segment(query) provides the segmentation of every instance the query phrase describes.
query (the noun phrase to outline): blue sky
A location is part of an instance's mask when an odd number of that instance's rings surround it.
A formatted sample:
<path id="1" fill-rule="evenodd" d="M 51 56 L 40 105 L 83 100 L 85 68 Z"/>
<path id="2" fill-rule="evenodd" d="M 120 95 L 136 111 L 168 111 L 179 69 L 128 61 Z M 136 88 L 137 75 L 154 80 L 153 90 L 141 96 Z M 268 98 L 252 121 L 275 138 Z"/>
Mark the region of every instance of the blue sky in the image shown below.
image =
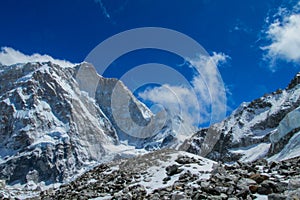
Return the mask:
<path id="1" fill-rule="evenodd" d="M 226 62 L 222 62 L 218 67 L 227 90 L 227 98 L 228 112 L 235 108 L 243 101 L 250 101 L 276 89 L 285 87 L 291 79 L 300 69 L 300 37 L 296 33 L 300 28 L 299 11 L 300 5 L 297 0 L 292 1 L 274 0 L 258 0 L 246 1 L 230 0 L 226 1 L 216 0 L 167 0 L 163 1 L 149 0 L 49 0 L 42 1 L 38 0 L 0 0 L 0 47 L 10 47 L 27 55 L 37 53 L 50 55 L 55 58 L 67 60 L 74 63 L 82 62 L 90 51 L 102 41 L 120 32 L 130 29 L 142 27 L 162 27 L 175 30 L 185 34 L 192 38 L 202 45 L 210 55 L 214 53 L 226 56 Z M 154 61 L 176 67 L 182 63 L 182 59 L 161 51 L 149 51 L 144 52 L 136 51 L 115 61 L 106 75 L 117 77 L 135 65 Z"/>

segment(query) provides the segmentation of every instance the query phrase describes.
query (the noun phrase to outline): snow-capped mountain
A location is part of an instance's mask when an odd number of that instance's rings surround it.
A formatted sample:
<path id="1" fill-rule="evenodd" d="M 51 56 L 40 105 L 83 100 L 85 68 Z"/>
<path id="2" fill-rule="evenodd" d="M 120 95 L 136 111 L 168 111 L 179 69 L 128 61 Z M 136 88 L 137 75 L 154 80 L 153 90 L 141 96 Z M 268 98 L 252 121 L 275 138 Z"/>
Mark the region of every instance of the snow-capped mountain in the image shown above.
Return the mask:
<path id="1" fill-rule="evenodd" d="M 211 127 L 201 130 L 183 144 L 180 148 L 215 160 L 221 160 L 226 162 L 237 161 L 253 161 L 262 158 L 269 158 L 271 160 L 283 160 L 293 157 L 300 156 L 300 131 L 300 73 L 298 73 L 291 82 L 286 89 L 277 91 L 266 95 L 249 103 L 243 103 L 227 118 L 221 122 L 213 125 Z"/>
<path id="2" fill-rule="evenodd" d="M 1 66 L 0 81 L 1 88 L 0 107 L 0 117 L 1 121 L 0 128 L 0 143 L 1 161 L 0 165 L 1 175 L 1 179 L 5 179 L 9 183 L 19 182 L 24 183 L 31 179 L 37 182 L 43 181 L 52 182 L 62 181 L 79 169 L 88 162 L 100 160 L 108 150 L 103 146 L 106 144 L 115 144 L 118 142 L 116 132 L 111 123 L 92 99 L 80 91 L 78 85 L 73 77 L 75 72 L 72 68 L 64 68 L 49 62 L 47 63 L 35 63 L 19 64 L 11 66 Z"/>
<path id="3" fill-rule="evenodd" d="M 30 182 L 28 181 L 50 183 L 63 181 L 77 173 L 85 167 L 89 167 L 93 163 L 97 163 L 106 159 L 111 159 L 116 153 L 137 147 L 142 148 L 148 144 L 160 146 L 167 144 L 163 138 L 172 143 L 173 139 L 168 136 L 172 132 L 165 124 L 161 131 L 156 128 L 166 121 L 164 113 L 153 115 L 149 109 L 135 98 L 122 82 L 115 79 L 107 79 L 97 74 L 95 69 L 92 65 L 85 63 L 70 67 L 65 67 L 49 62 L 34 62 L 25 64 L 17 64 L 9 66 L 1 65 L 0 72 L 0 179 L 4 179 L 9 184 Z M 111 97 L 115 89 L 118 98 L 113 107 Z M 112 108 L 116 109 L 117 115 L 122 120 L 117 121 L 112 113 Z M 134 147 L 125 146 L 119 143 L 125 141 Z M 142 128 L 137 129 L 136 124 L 147 124 L 147 126 L 137 126 Z M 159 131 L 158 135 L 150 135 Z M 130 111 L 128 117 L 128 106 Z"/>

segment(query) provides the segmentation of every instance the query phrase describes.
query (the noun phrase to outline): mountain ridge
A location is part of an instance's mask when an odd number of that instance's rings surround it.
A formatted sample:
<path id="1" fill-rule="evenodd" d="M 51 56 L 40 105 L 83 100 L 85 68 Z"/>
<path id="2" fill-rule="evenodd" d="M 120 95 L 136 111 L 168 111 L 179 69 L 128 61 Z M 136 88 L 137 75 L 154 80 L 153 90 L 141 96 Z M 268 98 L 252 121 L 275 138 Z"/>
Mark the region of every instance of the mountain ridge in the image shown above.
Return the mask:
<path id="1" fill-rule="evenodd" d="M 228 162 L 240 160 L 247 161 L 253 161 L 266 156 L 270 157 L 282 149 L 277 150 L 277 152 L 273 152 L 272 149 L 275 144 L 271 142 L 270 135 L 274 135 L 277 130 L 280 123 L 288 114 L 296 109 L 300 106 L 300 73 L 297 73 L 284 90 L 278 90 L 269 94 L 265 94 L 263 97 L 256 99 L 249 103 L 243 103 L 230 115 L 221 122 L 213 125 L 209 128 L 203 129 L 194 135 L 191 139 L 186 141 L 181 147 L 181 149 L 216 160 Z M 300 122 L 295 122 L 294 129 L 300 127 Z M 284 147 L 284 142 L 279 146 Z M 249 152 L 252 148 L 253 152 Z M 247 156 L 252 158 L 246 158 Z M 257 157 L 254 156 L 255 153 Z"/>

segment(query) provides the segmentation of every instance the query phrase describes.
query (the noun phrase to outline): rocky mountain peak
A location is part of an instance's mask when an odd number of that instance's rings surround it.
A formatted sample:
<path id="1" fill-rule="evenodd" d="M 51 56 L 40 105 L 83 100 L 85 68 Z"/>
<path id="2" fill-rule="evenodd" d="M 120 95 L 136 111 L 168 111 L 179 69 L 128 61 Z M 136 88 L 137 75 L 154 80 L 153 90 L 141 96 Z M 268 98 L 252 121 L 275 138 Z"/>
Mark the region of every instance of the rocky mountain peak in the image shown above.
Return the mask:
<path id="1" fill-rule="evenodd" d="M 300 72 L 298 73 L 297 73 L 295 77 L 292 79 L 287 88 L 287 89 L 291 89 L 298 85 L 299 83 L 300 85 Z"/>
<path id="2" fill-rule="evenodd" d="M 300 91 L 299 72 L 285 90 L 281 90 L 268 94 L 249 103 L 244 103 L 222 122 L 215 124 L 209 128 L 201 130 L 183 144 L 181 148 L 193 153 L 208 157 L 214 160 L 220 160 L 224 162 L 240 161 L 249 162 L 262 158 L 269 157 L 272 159 L 280 160 L 290 158 L 290 154 L 296 156 L 300 153 L 297 149 L 297 145 L 292 148 L 292 143 L 297 143 L 298 139 L 300 123 L 297 110 L 300 105 Z M 289 151 L 294 153 L 289 153 L 285 146 L 290 146 Z M 276 156 L 273 154 L 280 154 L 280 156 Z M 273 138 L 277 138 L 276 142 Z"/>

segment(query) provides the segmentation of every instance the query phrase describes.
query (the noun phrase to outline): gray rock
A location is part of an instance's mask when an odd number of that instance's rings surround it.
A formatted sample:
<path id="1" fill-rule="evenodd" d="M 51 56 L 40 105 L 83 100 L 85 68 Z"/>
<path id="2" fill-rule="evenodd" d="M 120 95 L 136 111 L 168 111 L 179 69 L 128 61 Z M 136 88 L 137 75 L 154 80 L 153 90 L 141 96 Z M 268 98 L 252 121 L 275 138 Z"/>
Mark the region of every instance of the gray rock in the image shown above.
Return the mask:
<path id="1" fill-rule="evenodd" d="M 166 182 L 172 179 L 168 176 L 164 178 L 163 181 L 167 181 Z"/>
<path id="2" fill-rule="evenodd" d="M 268 200 L 286 200 L 287 196 L 286 198 L 286 195 L 273 193 L 274 194 L 269 194 L 268 196 Z"/>
<path id="3" fill-rule="evenodd" d="M 181 200 L 185 199 L 185 196 L 182 194 L 173 194 L 171 198 L 173 200 Z"/>
<path id="4" fill-rule="evenodd" d="M 216 190 L 220 193 L 227 193 L 228 189 L 228 187 L 221 186 L 217 186 L 216 188 L 215 186 L 215 190 Z"/>
<path id="5" fill-rule="evenodd" d="M 259 194 L 266 195 L 273 193 L 273 192 L 272 188 L 271 188 L 266 185 L 262 185 L 264 186 L 259 186 L 257 190 L 258 195 Z"/>
<path id="6" fill-rule="evenodd" d="M 241 189 L 245 189 L 249 187 L 247 186 L 253 185 L 257 184 L 255 183 L 257 182 L 252 179 L 248 178 L 242 178 L 237 182 L 237 186 Z"/>
<path id="7" fill-rule="evenodd" d="M 248 177 L 256 182 L 256 183 L 260 184 L 261 183 L 265 180 L 269 179 L 269 177 L 265 175 L 261 174 L 253 174 Z"/>
<path id="8" fill-rule="evenodd" d="M 250 193 L 248 189 L 244 189 L 242 190 L 236 194 L 236 196 L 243 199 L 247 199 L 247 197 Z"/>
<path id="9" fill-rule="evenodd" d="M 288 185 L 288 189 L 290 190 L 294 190 L 300 188 L 300 178 L 293 178 L 289 180 Z"/>
<path id="10" fill-rule="evenodd" d="M 6 181 L 4 180 L 0 180 L 0 189 L 5 188 L 6 184 Z"/>
<path id="11" fill-rule="evenodd" d="M 300 188 L 297 188 L 299 189 L 287 191 L 284 193 L 287 197 L 288 200 L 300 199 L 298 198 L 300 198 Z"/>
<path id="12" fill-rule="evenodd" d="M 173 165 L 166 167 L 166 174 L 169 176 L 173 176 L 171 175 L 177 174 L 181 172 L 182 172 L 183 169 L 180 169 L 178 165 L 175 164 Z"/>

